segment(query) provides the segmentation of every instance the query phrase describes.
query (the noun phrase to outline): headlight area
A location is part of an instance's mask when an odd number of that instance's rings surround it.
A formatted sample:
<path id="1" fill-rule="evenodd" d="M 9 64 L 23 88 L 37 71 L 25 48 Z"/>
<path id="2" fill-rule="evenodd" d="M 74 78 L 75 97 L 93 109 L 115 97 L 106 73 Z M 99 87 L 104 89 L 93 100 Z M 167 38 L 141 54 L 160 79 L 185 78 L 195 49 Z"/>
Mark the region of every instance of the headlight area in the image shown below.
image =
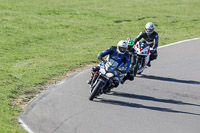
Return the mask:
<path id="1" fill-rule="evenodd" d="M 112 73 L 106 73 L 106 76 L 110 78 L 114 76 L 114 74 Z"/>

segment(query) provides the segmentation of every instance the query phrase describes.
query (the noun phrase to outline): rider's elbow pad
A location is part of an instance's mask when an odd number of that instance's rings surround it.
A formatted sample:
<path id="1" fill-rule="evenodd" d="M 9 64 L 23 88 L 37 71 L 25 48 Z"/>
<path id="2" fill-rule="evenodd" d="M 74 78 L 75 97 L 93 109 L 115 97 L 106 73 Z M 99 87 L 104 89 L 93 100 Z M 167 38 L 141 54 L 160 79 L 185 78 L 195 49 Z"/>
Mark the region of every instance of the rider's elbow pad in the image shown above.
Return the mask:
<path id="1" fill-rule="evenodd" d="M 98 58 L 98 60 L 102 61 L 102 57 L 99 53 Z"/>

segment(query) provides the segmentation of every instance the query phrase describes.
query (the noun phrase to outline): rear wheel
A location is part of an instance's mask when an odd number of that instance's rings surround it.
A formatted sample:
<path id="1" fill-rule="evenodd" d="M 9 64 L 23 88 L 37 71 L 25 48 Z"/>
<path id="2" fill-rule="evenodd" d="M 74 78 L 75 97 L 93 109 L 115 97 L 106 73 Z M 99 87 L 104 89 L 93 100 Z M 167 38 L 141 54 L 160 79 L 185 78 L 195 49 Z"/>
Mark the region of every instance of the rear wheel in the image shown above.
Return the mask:
<path id="1" fill-rule="evenodd" d="M 95 95 L 96 97 L 104 83 L 100 80 L 99 80 L 95 87 L 93 89 L 89 97 L 89 101 L 90 99 L 92 101 L 95 97 Z"/>

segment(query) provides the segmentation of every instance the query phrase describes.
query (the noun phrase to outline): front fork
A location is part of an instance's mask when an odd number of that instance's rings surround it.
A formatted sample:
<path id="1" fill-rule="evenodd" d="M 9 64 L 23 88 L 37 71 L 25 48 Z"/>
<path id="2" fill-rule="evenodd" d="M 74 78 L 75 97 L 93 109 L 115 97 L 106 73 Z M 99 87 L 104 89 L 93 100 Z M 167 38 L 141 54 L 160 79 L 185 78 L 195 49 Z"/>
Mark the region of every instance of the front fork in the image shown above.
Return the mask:
<path id="1" fill-rule="evenodd" d="M 100 82 L 100 81 L 104 83 L 101 87 L 101 89 L 99 91 L 100 94 L 105 93 L 106 93 L 106 92 L 109 87 L 108 85 L 109 85 L 108 81 L 110 80 L 108 79 L 102 75 L 100 74 L 98 73 L 100 72 L 96 73 L 95 73 L 92 80 L 91 87 L 91 91 L 93 89 L 98 82 Z"/>

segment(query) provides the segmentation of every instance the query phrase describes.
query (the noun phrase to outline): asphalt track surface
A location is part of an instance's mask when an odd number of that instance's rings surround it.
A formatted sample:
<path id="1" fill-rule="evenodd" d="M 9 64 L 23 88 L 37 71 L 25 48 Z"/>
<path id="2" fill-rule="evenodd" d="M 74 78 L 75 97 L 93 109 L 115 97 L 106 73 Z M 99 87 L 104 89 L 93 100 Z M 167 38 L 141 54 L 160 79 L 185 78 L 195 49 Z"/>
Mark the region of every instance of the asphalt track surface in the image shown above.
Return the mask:
<path id="1" fill-rule="evenodd" d="M 142 74 L 137 76 L 134 81 L 128 81 L 123 85 L 121 85 L 117 88 L 113 89 L 111 93 L 106 95 L 102 95 L 93 101 L 88 101 L 89 93 L 89 86 L 86 82 L 90 75 L 90 69 L 83 70 L 79 73 L 65 79 L 59 84 L 53 86 L 38 96 L 25 108 L 24 112 L 20 114 L 19 119 L 23 124 L 22 126 L 29 132 L 40 133 L 199 133 L 200 131 L 200 39 L 196 39 L 197 40 L 183 42 L 172 46 L 160 48 L 158 50 L 159 54 L 158 59 L 152 62 L 152 67 L 146 69 Z"/>

